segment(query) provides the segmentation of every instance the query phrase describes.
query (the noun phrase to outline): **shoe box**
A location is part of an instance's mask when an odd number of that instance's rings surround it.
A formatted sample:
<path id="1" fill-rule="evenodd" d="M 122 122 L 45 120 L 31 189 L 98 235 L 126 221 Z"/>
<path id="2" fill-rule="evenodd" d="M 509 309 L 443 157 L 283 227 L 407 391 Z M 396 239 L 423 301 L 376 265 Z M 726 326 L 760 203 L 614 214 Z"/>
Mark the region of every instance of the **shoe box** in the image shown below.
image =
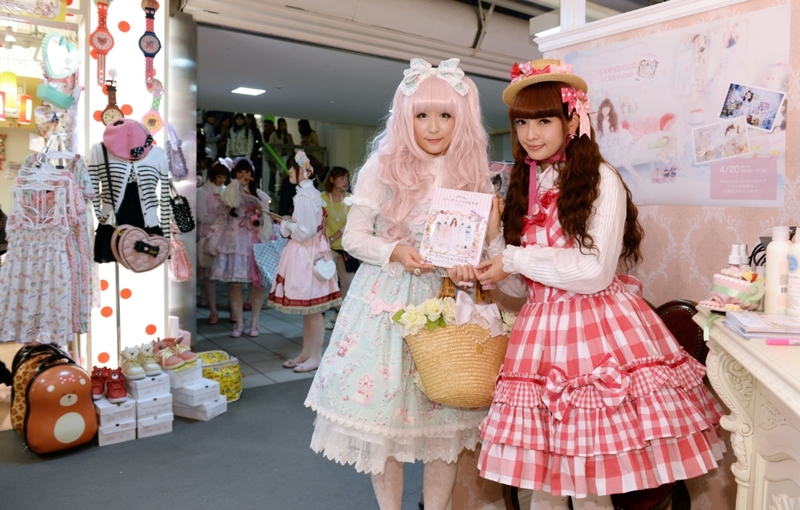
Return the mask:
<path id="1" fill-rule="evenodd" d="M 129 399 L 123 402 L 114 404 L 110 402 L 105 398 L 94 401 L 96 413 L 98 417 L 98 423 L 100 427 L 136 420 L 136 402 Z"/>
<path id="2" fill-rule="evenodd" d="M 174 416 L 172 412 L 169 412 L 137 419 L 137 435 L 139 439 L 173 432 L 172 431 Z"/>
<path id="3" fill-rule="evenodd" d="M 199 382 L 202 377 L 202 361 L 198 358 L 191 363 L 187 363 L 177 369 L 165 370 L 169 378 L 169 388 L 180 388 Z"/>
<path id="4" fill-rule="evenodd" d="M 94 402 L 95 408 L 98 418 L 98 446 L 104 446 L 119 443 L 136 439 L 136 429 L 137 425 L 136 416 L 136 402 L 130 399 L 124 402 L 116 404 L 110 403 L 107 399 L 103 398 Z"/>
<path id="5" fill-rule="evenodd" d="M 197 406 L 189 406 L 175 401 L 172 405 L 172 410 L 175 416 L 177 416 L 202 421 L 207 421 L 227 411 L 227 398 L 223 395 L 218 395 L 215 400 L 201 404 Z"/>
<path id="6" fill-rule="evenodd" d="M 146 418 L 171 412 L 172 408 L 173 398 L 171 393 L 166 393 L 145 398 L 136 401 L 136 415 L 139 420 Z"/>
<path id="7" fill-rule="evenodd" d="M 168 375 L 162 372 L 161 374 L 154 376 L 148 376 L 144 378 L 136 380 L 132 380 L 126 379 L 125 383 L 128 393 L 132 399 L 138 401 L 146 398 L 170 393 L 170 379 Z"/>
<path id="8" fill-rule="evenodd" d="M 220 395 L 220 386 L 218 382 L 210 379 L 201 378 L 198 382 L 182 387 L 172 389 L 173 401 L 188 407 L 196 407 L 203 404 L 215 401 Z"/>
<path id="9" fill-rule="evenodd" d="M 137 420 L 128 420 L 98 427 L 98 444 L 100 447 L 132 440 L 136 440 L 137 424 Z"/>

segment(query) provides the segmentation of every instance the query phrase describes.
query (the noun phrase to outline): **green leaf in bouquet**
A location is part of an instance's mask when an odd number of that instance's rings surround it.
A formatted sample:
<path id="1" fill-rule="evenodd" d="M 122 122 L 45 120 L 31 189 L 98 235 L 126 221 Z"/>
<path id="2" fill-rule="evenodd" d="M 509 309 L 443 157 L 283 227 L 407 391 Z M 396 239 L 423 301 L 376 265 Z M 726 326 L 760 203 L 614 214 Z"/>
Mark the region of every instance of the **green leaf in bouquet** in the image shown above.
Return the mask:
<path id="1" fill-rule="evenodd" d="M 438 327 L 445 328 L 447 325 L 445 320 L 443 316 L 441 316 L 436 323 Z"/>
<path id="2" fill-rule="evenodd" d="M 392 316 L 392 321 L 397 322 L 399 322 L 400 319 L 405 312 L 406 311 L 402 309 L 398 311 Z"/>
<path id="3" fill-rule="evenodd" d="M 427 321 L 425 326 L 427 330 L 432 331 L 438 327 L 438 321 L 435 322 Z"/>

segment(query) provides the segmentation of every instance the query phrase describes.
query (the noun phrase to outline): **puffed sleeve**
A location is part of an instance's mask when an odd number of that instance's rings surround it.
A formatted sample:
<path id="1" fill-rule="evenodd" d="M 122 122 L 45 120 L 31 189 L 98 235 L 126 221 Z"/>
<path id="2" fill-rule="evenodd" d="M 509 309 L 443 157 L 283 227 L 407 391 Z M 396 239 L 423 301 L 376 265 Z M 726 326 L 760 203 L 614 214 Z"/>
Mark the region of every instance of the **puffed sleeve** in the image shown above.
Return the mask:
<path id="1" fill-rule="evenodd" d="M 315 204 L 311 197 L 301 194 L 297 194 L 294 198 L 294 210 L 291 221 L 283 221 L 281 224 L 281 234 L 285 237 L 290 237 L 295 240 L 301 242 L 310 238 L 317 233 L 317 213 L 319 206 Z"/>
<path id="2" fill-rule="evenodd" d="M 524 247 L 509 246 L 503 252 L 504 269 L 508 273 L 518 273 L 545 285 L 575 293 L 590 294 L 604 290 L 611 282 L 616 272 L 618 261 L 622 248 L 622 240 L 626 215 L 626 193 L 621 181 L 615 170 L 607 165 L 601 165 L 600 169 L 601 177 L 599 195 L 593 204 L 594 214 L 589 218 L 588 233 L 592 236 L 596 248 L 591 250 L 579 247 L 569 248 L 554 248 L 535 245 Z"/>
<path id="3" fill-rule="evenodd" d="M 388 189 L 380 180 L 380 164 L 378 156 L 372 155 L 359 172 L 353 194 L 346 199 L 350 207 L 345 228 L 342 239 L 343 248 L 359 260 L 381 267 L 387 266 L 392 253 L 399 241 L 390 241 L 375 234 L 375 221 L 381 209 L 382 204 L 388 195 Z"/>

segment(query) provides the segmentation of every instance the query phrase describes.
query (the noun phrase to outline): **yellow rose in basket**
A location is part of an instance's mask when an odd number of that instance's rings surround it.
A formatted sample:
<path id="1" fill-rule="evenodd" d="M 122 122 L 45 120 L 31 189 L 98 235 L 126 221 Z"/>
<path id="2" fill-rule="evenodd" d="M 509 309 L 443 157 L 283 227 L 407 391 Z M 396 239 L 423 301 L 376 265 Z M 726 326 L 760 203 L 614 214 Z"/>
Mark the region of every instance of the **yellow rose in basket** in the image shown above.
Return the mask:
<path id="1" fill-rule="evenodd" d="M 434 322 L 438 321 L 442 314 L 443 308 L 442 301 L 437 298 L 433 298 L 425 301 L 422 305 L 424 312 L 427 317 L 428 321 Z"/>
<path id="2" fill-rule="evenodd" d="M 427 323 L 427 318 L 422 307 L 410 305 L 404 309 L 402 314 L 399 318 L 398 322 L 404 326 L 405 332 L 404 336 L 413 335 L 419 332 Z"/>
<path id="3" fill-rule="evenodd" d="M 447 325 L 452 325 L 456 323 L 455 315 L 455 311 L 456 303 L 454 298 L 450 297 L 446 297 L 442 299 L 442 315 Z"/>

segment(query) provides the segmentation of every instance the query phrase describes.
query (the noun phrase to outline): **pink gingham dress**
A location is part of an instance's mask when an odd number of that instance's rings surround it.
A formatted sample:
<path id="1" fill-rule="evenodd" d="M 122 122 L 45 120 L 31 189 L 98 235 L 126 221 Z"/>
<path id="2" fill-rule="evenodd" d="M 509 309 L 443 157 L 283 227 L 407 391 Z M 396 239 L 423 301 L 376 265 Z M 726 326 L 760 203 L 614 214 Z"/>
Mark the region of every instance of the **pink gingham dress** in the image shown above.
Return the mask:
<path id="1" fill-rule="evenodd" d="M 705 367 L 684 351 L 649 305 L 631 292 L 618 275 L 606 289 L 591 295 L 575 294 L 528 280 L 528 300 L 517 319 L 497 382 L 492 407 L 481 428 L 483 444 L 478 461 L 482 477 L 518 487 L 580 497 L 590 494 L 609 495 L 658 486 L 667 482 L 699 476 L 716 467 L 724 447 L 720 440 L 718 422 L 723 410 L 704 385 Z M 536 243 L 545 246 L 570 248 L 574 242 L 563 234 L 557 215 L 558 189 L 551 189 L 541 196 L 540 214 L 526 220 L 521 245 Z"/>

